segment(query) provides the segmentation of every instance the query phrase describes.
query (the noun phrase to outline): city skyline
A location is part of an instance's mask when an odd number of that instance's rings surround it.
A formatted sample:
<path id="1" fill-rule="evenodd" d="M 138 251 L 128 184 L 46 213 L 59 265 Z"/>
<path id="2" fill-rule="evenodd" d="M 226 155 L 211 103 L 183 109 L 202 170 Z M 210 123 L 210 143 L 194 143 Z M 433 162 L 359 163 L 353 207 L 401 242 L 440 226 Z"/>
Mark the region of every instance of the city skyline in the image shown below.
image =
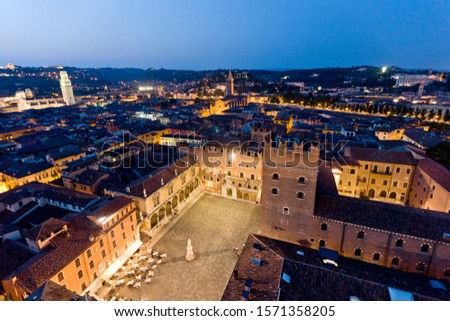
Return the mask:
<path id="1" fill-rule="evenodd" d="M 450 51 L 448 20 L 449 10 L 444 1 L 433 1 L 432 5 L 425 1 L 367 2 L 361 5 L 353 1 L 309 3 L 304 1 L 275 3 L 271 1 L 239 3 L 235 1 L 210 4 L 201 0 L 191 3 L 172 1 L 162 4 L 144 1 L 135 2 L 130 7 L 101 1 L 94 3 L 81 2 L 64 4 L 64 12 L 56 1 L 44 1 L 37 6 L 31 1 L 26 5 L 9 2 L 1 4 L 4 12 L 20 12 L 21 19 L 28 21 L 26 26 L 34 25 L 32 29 L 23 27 L 18 23 L 17 15 L 6 15 L 0 23 L 1 30 L 11 30 L 3 35 L 4 43 L 8 43 L 0 53 L 0 61 L 4 64 L 11 62 L 18 65 L 37 66 L 58 65 L 84 67 L 128 67 L 197 70 L 220 69 L 303 69 L 327 67 L 344 67 L 361 65 L 388 66 L 396 65 L 408 68 L 449 70 L 450 66 L 447 58 Z"/>

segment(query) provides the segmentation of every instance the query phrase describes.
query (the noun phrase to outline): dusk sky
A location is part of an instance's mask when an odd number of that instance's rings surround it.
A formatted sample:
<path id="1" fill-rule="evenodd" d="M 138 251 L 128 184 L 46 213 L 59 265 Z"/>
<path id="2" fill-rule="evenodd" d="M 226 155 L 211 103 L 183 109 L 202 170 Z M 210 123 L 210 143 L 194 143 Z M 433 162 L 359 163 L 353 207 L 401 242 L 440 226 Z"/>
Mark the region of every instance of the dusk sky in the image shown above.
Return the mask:
<path id="1" fill-rule="evenodd" d="M 125 67 L 193 69 L 240 68 L 301 68 L 366 65 L 394 65 L 405 67 L 444 69 L 450 70 L 450 0 L 433 1 L 393 0 L 360 1 L 356 0 L 315 1 L 250 0 L 167 0 L 161 1 L 139 0 L 122 1 L 102 0 L 82 0 L 72 1 L 50 0 L 0 0 L 0 65 L 11 63 L 24 66 L 59 65 L 93 67 Z"/>

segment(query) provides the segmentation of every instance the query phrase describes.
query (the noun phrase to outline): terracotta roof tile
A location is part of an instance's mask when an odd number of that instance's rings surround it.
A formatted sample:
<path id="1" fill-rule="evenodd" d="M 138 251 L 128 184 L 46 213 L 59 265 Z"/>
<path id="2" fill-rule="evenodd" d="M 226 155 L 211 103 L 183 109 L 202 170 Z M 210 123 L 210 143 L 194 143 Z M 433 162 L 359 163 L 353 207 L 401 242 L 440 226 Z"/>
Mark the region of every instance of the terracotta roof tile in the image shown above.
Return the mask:
<path id="1" fill-rule="evenodd" d="M 416 237 L 450 243 L 444 237 L 444 233 L 450 233 L 450 216 L 445 213 L 436 212 L 398 205 L 359 199 L 336 195 L 331 195 L 319 192 L 317 193 L 314 214 L 316 216 L 373 228 Z"/>

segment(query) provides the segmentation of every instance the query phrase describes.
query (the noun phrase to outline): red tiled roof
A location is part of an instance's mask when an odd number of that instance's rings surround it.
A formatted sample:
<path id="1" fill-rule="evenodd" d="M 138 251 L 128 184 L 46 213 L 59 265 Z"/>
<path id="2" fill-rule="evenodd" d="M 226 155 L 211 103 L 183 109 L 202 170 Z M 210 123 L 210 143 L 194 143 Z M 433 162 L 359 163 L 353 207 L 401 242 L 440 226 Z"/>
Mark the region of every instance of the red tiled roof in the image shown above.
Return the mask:
<path id="1" fill-rule="evenodd" d="M 369 148 L 351 147 L 347 147 L 344 151 L 344 157 L 350 157 L 354 159 L 359 160 L 388 163 L 402 164 L 409 165 L 414 165 L 418 162 L 416 160 L 410 152 L 398 151 L 386 150 L 382 150 Z"/>
<path id="2" fill-rule="evenodd" d="M 17 277 L 16 281 L 19 286 L 29 293 L 31 293 L 61 270 L 68 264 L 74 260 L 82 253 L 86 251 L 93 243 L 88 239 L 92 235 L 98 235 L 102 230 L 94 223 L 87 219 L 83 213 L 79 213 L 68 225 L 68 232 L 57 235 L 51 242 L 52 246 L 45 251 L 34 256 L 34 257 L 11 274 L 8 278 Z"/>
<path id="3" fill-rule="evenodd" d="M 83 212 L 85 215 L 93 217 L 98 218 L 113 214 L 132 203 L 134 203 L 132 199 L 123 196 L 119 196 L 112 199 L 105 199 L 98 203 L 90 207 Z"/>
<path id="4" fill-rule="evenodd" d="M 450 233 L 450 217 L 448 214 L 399 205 L 353 198 L 335 195 L 329 195 L 325 193 L 318 192 L 316 196 L 314 215 L 321 217 L 392 232 L 421 238 L 449 243 L 444 237 L 444 233 Z"/>
<path id="5" fill-rule="evenodd" d="M 242 292 L 245 288 L 245 283 L 247 279 L 251 279 L 252 283 L 249 300 L 252 300 L 252 297 L 256 297 L 256 300 L 267 301 L 276 301 L 278 297 L 278 291 L 281 274 L 283 266 L 283 258 L 269 248 L 254 235 L 250 234 L 247 239 L 243 252 L 241 254 L 235 267 L 235 272 L 231 276 L 222 297 L 221 301 L 238 301 L 242 299 Z M 263 261 L 262 265 L 258 266 L 253 263 L 251 258 L 255 258 Z M 259 244 L 264 250 L 258 250 L 253 248 L 254 243 Z"/>
<path id="6" fill-rule="evenodd" d="M 24 236 L 28 239 L 33 241 L 37 241 L 41 239 L 45 239 L 49 237 L 52 232 L 55 232 L 65 225 L 67 224 L 67 222 L 62 220 L 51 217 L 40 225 L 35 227 L 32 229 L 26 232 Z"/>
<path id="7" fill-rule="evenodd" d="M 144 188 L 147 195 L 151 195 L 156 191 L 162 186 L 162 182 L 166 184 L 177 176 L 181 174 L 196 162 L 193 157 L 187 156 L 182 159 L 178 160 L 169 166 L 161 170 L 152 176 L 129 187 L 129 193 L 140 196 L 144 196 Z"/>
<path id="8" fill-rule="evenodd" d="M 424 172 L 440 185 L 448 191 L 450 191 L 450 171 L 446 168 L 440 164 L 429 158 L 419 161 L 417 166 Z"/>

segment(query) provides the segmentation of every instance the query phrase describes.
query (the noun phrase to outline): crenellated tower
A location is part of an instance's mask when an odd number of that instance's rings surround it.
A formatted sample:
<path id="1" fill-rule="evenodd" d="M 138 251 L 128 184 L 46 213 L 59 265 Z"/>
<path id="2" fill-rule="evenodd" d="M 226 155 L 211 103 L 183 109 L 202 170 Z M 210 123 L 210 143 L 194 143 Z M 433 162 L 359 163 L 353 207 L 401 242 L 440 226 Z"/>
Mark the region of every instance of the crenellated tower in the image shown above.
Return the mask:
<path id="1" fill-rule="evenodd" d="M 295 243 L 303 243 L 308 241 L 309 231 L 314 210 L 319 161 L 319 149 L 312 143 L 303 143 L 291 138 L 274 141 L 266 140 L 264 148 L 262 196 L 262 212 L 260 233 L 270 237 Z"/>

